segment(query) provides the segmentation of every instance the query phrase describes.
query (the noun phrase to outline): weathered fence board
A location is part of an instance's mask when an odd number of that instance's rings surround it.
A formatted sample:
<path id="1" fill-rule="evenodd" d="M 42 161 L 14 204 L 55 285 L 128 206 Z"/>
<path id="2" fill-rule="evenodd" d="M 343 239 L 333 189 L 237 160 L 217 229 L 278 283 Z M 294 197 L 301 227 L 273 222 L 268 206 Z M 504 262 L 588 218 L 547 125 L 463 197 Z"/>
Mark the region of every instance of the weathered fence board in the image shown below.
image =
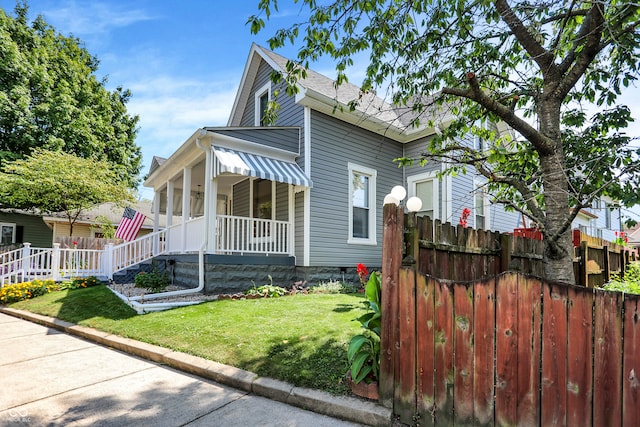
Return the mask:
<path id="1" fill-rule="evenodd" d="M 540 388 L 540 373 L 538 367 L 540 363 L 541 339 L 541 312 L 540 297 L 542 285 L 541 281 L 532 279 L 522 280 L 518 276 L 517 289 L 517 332 L 518 364 L 517 405 L 518 424 L 523 425 L 534 425 L 540 416 L 540 396 L 537 392 Z M 530 361 L 530 363 L 521 363 L 522 360 Z"/>
<path id="2" fill-rule="evenodd" d="M 433 426 L 435 423 L 432 412 L 435 405 L 435 386 L 434 379 L 435 361 L 434 357 L 435 327 L 434 321 L 435 315 L 435 304 L 434 295 L 436 283 L 434 279 L 418 274 L 416 278 L 416 330 L 423 332 L 416 337 L 417 391 L 417 407 L 416 411 L 420 416 L 422 424 L 426 426 Z"/>
<path id="3" fill-rule="evenodd" d="M 561 425 L 566 425 L 566 371 L 567 327 L 567 289 L 565 285 L 551 284 L 544 284 L 543 289 L 543 318 L 542 367 L 541 411 L 542 425 L 548 426 Z"/>
<path id="4" fill-rule="evenodd" d="M 496 366 L 495 415 L 496 422 L 500 425 L 517 425 L 517 384 L 518 352 L 516 331 L 517 325 L 517 275 L 508 275 L 501 278 L 496 284 L 496 338 L 495 361 Z"/>
<path id="5" fill-rule="evenodd" d="M 568 315 L 567 320 L 568 324 L 577 326 L 574 330 L 569 331 L 567 345 L 567 425 L 591 425 L 592 419 L 591 411 L 592 401 L 593 361 L 591 356 L 592 352 L 593 320 L 593 294 L 580 291 L 570 286 L 567 290 Z"/>
<path id="6" fill-rule="evenodd" d="M 622 401 L 623 409 L 623 425 L 636 426 L 640 425 L 640 372 L 638 369 L 640 366 L 640 329 L 639 325 L 640 317 L 640 297 L 630 298 L 627 296 L 624 302 L 624 325 L 633 325 L 633 327 L 625 327 L 623 342 L 624 346 L 623 359 L 623 397 Z"/>
<path id="7" fill-rule="evenodd" d="M 455 423 L 472 425 L 473 421 L 473 357 L 474 351 L 473 332 L 473 286 L 457 283 L 453 287 L 455 316 L 454 321 L 454 345 L 456 350 L 454 354 L 454 392 Z"/>
<path id="8" fill-rule="evenodd" d="M 474 369 L 473 373 L 474 395 L 474 414 L 475 424 L 485 425 L 493 424 L 494 412 L 495 377 L 494 368 L 495 327 L 495 277 L 474 283 Z M 436 283 L 435 279 L 431 279 L 434 287 Z"/>
<path id="9" fill-rule="evenodd" d="M 453 420 L 453 380 L 454 376 L 453 367 L 453 352 L 454 348 L 453 335 L 453 304 L 451 292 L 451 285 L 448 283 L 443 283 L 435 287 L 435 310 L 434 314 L 435 332 L 434 350 L 435 398 L 436 409 L 435 413 L 435 417 Z M 421 330 L 415 333 L 421 334 Z M 404 423 L 408 420 L 402 420 Z"/>
<path id="10" fill-rule="evenodd" d="M 621 425 L 622 376 L 622 314 L 621 293 L 607 292 L 597 290 L 595 296 L 594 357 L 596 361 L 594 368 L 594 387 L 593 406 L 594 414 L 593 421 L 594 425 Z"/>
<path id="11" fill-rule="evenodd" d="M 397 415 L 403 420 L 411 420 L 415 413 L 416 403 L 416 357 L 408 357 L 405 362 L 399 366 L 399 386 L 395 387 L 394 406 Z M 416 342 L 415 329 L 416 320 L 415 313 L 415 301 L 414 288 L 403 287 L 399 289 L 398 297 L 399 321 L 398 328 L 399 342 L 403 355 L 415 355 Z M 401 284 L 407 281 L 415 284 L 415 271 L 411 269 L 402 269 L 399 276 Z"/>

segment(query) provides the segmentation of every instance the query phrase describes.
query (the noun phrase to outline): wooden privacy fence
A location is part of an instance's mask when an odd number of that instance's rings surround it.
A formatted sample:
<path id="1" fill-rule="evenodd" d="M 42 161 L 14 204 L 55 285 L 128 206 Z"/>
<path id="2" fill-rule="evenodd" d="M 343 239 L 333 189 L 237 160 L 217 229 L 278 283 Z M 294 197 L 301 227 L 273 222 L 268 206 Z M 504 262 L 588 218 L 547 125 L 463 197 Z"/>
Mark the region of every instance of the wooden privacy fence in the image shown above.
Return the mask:
<path id="1" fill-rule="evenodd" d="M 551 283 L 517 272 L 510 272 L 465 282 L 468 272 L 459 271 L 470 268 L 486 276 L 499 269 L 495 254 L 485 253 L 479 247 L 472 259 L 456 253 L 439 263 L 420 253 L 418 264 L 457 275 L 455 280 L 440 280 L 401 266 L 402 260 L 411 261 L 413 250 L 419 241 L 413 233 L 411 225 L 405 230 L 403 211 L 387 205 L 384 212 L 380 401 L 406 424 L 435 425 L 623 425 L 640 426 L 640 297 L 585 287 Z M 534 257 L 525 257 L 517 263 L 533 264 Z M 405 233 L 408 258 L 404 257 Z"/>
<path id="2" fill-rule="evenodd" d="M 417 218 L 408 214 L 407 224 L 406 237 L 407 252 L 416 262 L 416 268 L 435 277 L 453 280 L 474 280 L 492 276 L 507 271 L 514 271 L 544 277 L 544 266 L 543 261 L 544 241 L 503 233 L 452 226 L 448 223 L 442 224 L 439 220 L 433 221 L 428 217 Z M 574 229 L 573 236 L 575 254 L 574 259 L 574 271 L 576 284 L 589 287 L 601 286 L 609 280 L 613 274 L 623 275 L 626 265 L 640 258 L 637 251 L 601 239 L 589 236 Z"/>

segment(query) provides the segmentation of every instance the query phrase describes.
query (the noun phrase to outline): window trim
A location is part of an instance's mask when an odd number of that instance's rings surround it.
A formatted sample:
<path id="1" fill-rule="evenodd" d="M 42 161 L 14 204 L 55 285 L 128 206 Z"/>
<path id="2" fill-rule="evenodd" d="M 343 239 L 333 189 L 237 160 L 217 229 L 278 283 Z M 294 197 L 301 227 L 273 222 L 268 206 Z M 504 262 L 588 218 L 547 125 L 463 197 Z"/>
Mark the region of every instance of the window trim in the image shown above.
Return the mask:
<path id="1" fill-rule="evenodd" d="M 255 92 L 254 99 L 254 126 L 264 126 L 260 124 L 261 119 L 260 100 L 266 93 L 268 102 L 271 100 L 271 82 L 267 82 L 266 84 L 261 87 Z"/>
<path id="2" fill-rule="evenodd" d="M 434 219 L 441 219 L 440 208 L 440 182 L 443 181 L 437 177 L 438 171 L 434 171 L 408 176 L 407 179 L 408 193 L 409 193 L 408 197 L 416 196 L 416 184 L 428 181 L 433 181 L 433 205 Z"/>
<path id="3" fill-rule="evenodd" d="M 17 223 L 0 222 L 0 232 L 1 232 L 2 227 L 12 227 L 13 231 L 11 239 L 11 242 L 8 243 L 8 245 L 14 244 L 16 243 L 17 231 Z M 2 236 L 0 235 L 0 240 Z M 1 240 L 0 243 L 1 245 Z"/>
<path id="4" fill-rule="evenodd" d="M 476 209 L 476 200 L 477 192 L 481 193 L 483 202 L 485 225 L 480 229 L 486 230 L 490 230 L 490 204 L 489 195 L 483 185 L 487 183 L 480 180 L 474 179 L 473 204 L 473 223 L 475 229 L 479 229 L 476 222 L 476 218 L 477 214 Z"/>
<path id="5" fill-rule="evenodd" d="M 348 167 L 348 235 L 347 244 L 373 245 L 377 245 L 377 229 L 376 220 L 377 216 L 376 209 L 377 202 L 376 195 L 376 186 L 377 170 L 349 162 Z M 353 237 L 353 173 L 356 172 L 369 177 L 369 238 L 363 238 Z"/>

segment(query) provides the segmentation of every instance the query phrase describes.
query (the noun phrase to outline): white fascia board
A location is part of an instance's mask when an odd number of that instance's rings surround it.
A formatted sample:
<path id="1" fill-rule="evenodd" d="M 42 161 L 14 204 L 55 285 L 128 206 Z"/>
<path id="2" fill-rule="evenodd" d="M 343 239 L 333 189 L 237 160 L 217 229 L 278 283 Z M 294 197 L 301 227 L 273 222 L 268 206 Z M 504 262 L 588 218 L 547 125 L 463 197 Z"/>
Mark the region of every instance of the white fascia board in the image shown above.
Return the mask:
<path id="1" fill-rule="evenodd" d="M 405 128 L 401 128 L 383 121 L 372 116 L 368 116 L 361 112 L 357 111 L 351 111 L 348 105 L 339 102 L 339 108 L 336 108 L 336 100 L 312 90 L 308 89 L 297 92 L 295 99 L 296 103 L 337 118 L 346 122 L 381 135 L 397 142 L 404 143 L 411 142 L 417 139 L 430 136 L 436 134 L 435 129 L 429 128 L 412 130 L 407 132 Z"/>
<path id="2" fill-rule="evenodd" d="M 294 162 L 299 155 L 299 153 L 289 151 L 277 148 L 271 147 L 237 138 L 227 135 L 220 134 L 213 132 L 209 132 L 212 138 L 211 141 L 211 145 L 227 148 L 234 150 L 245 152 L 288 162 Z"/>
<path id="3" fill-rule="evenodd" d="M 201 134 L 202 129 L 198 129 L 161 165 L 153 172 L 143 184 L 143 186 L 151 188 L 157 191 L 165 186 L 167 181 L 181 175 L 184 168 L 192 166 L 199 162 L 205 154 L 196 144 L 196 140 L 200 138 L 201 142 L 205 144 L 205 140 L 211 136 L 208 131 L 206 136 Z"/>

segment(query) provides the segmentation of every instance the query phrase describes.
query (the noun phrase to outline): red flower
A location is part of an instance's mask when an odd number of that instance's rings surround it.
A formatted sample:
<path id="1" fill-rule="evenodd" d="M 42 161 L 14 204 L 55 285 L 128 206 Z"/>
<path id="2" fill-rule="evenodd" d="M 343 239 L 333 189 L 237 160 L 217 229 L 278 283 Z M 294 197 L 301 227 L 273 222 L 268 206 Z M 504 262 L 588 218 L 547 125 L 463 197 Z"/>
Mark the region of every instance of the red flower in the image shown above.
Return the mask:
<path id="1" fill-rule="evenodd" d="M 358 262 L 357 267 L 357 273 L 359 277 L 361 284 L 364 286 L 366 282 L 366 277 L 369 273 L 368 270 L 364 264 Z"/>
<path id="2" fill-rule="evenodd" d="M 467 221 L 471 213 L 471 210 L 468 208 L 464 208 L 463 210 L 459 221 L 460 225 L 461 225 L 466 228 L 468 224 Z"/>

